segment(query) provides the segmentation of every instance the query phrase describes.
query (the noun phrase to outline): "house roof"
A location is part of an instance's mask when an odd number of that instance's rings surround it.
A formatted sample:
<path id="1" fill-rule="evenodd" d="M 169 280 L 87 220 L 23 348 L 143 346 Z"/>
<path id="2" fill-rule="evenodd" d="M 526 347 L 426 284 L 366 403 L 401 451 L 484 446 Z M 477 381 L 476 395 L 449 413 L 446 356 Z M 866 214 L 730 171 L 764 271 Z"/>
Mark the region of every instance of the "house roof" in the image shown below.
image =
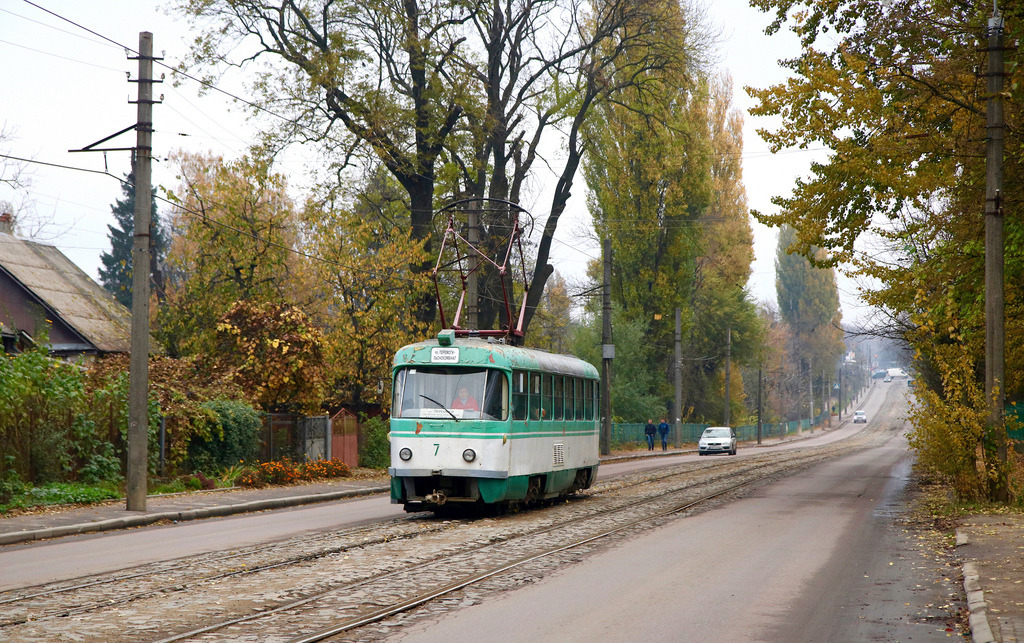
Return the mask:
<path id="1" fill-rule="evenodd" d="M 130 312 L 55 247 L 18 238 L 0 231 L 0 268 L 32 293 L 55 314 L 101 352 L 129 352 L 131 331 Z"/>

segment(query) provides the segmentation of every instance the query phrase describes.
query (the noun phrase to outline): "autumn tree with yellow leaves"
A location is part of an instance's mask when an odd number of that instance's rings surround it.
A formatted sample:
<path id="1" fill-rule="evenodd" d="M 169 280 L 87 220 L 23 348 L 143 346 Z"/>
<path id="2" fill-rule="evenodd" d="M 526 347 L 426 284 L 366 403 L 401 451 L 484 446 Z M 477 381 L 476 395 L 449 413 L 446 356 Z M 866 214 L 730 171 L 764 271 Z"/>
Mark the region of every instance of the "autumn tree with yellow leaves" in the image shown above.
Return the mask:
<path id="1" fill-rule="evenodd" d="M 215 352 L 218 362 L 229 370 L 232 378 L 261 409 L 268 412 L 298 412 L 317 413 L 321 408 L 325 397 L 327 360 L 323 335 L 311 322 L 304 312 L 291 305 L 241 300 L 235 303 L 217 324 Z"/>
<path id="2" fill-rule="evenodd" d="M 167 298 L 157 313 L 157 335 L 172 356 L 196 354 L 212 351 L 215 341 L 216 324 L 239 301 L 284 303 L 293 301 L 298 256 L 292 251 L 298 237 L 298 218 L 283 175 L 273 172 L 270 159 L 255 156 L 228 161 L 213 155 L 182 152 L 173 157 L 179 172 L 180 186 L 171 196 L 177 206 L 170 214 L 172 239 L 168 258 Z"/>
<path id="3" fill-rule="evenodd" d="M 993 5 L 982 3 L 854 0 L 842 3 L 823 3 L 810 0 L 755 0 L 755 5 L 775 16 L 768 33 L 787 27 L 801 39 L 802 53 L 782 63 L 793 73 L 784 84 L 751 90 L 759 104 L 752 113 L 782 118 L 778 129 L 762 133 L 774 148 L 823 146 L 832 151 L 827 161 L 812 165 L 811 174 L 798 182 L 791 196 L 776 198 L 777 214 L 758 213 L 764 224 L 788 224 L 796 230 L 796 249 L 813 261 L 828 265 L 846 264 L 879 285 L 863 295 L 879 311 L 874 332 L 909 343 L 914 352 L 918 379 L 927 388 L 913 414 L 922 464 L 948 481 L 965 497 L 996 497 L 1010 472 L 993 459 L 992 436 L 977 431 L 975 418 L 983 401 L 974 393 L 984 371 L 984 213 L 986 114 L 985 78 L 976 71 L 986 67 L 985 33 Z M 1005 85 L 1006 145 L 1002 206 L 1005 212 L 1006 398 L 1010 402 L 1024 398 L 1024 221 L 1015 214 L 1022 199 L 1021 101 L 1024 97 L 1018 44 L 1011 44 Z M 1012 1 L 998 3 L 1006 21 L 1006 43 L 1024 43 L 1024 3 Z M 922 441 L 944 447 L 925 449 Z"/>
<path id="4" fill-rule="evenodd" d="M 383 172 L 375 172 L 353 195 L 334 190 L 309 198 L 303 211 L 304 249 L 309 258 L 304 264 L 302 304 L 322 331 L 329 356 L 330 401 L 332 405 L 344 404 L 360 413 L 370 405 L 390 406 L 388 398 L 391 362 L 395 353 L 402 345 L 423 339 L 428 325 L 416 320 L 414 313 L 419 301 L 433 290 L 433 283 L 413 269 L 425 259 L 424 241 L 414 239 L 407 226 L 402 224 L 409 216 L 393 180 Z"/>

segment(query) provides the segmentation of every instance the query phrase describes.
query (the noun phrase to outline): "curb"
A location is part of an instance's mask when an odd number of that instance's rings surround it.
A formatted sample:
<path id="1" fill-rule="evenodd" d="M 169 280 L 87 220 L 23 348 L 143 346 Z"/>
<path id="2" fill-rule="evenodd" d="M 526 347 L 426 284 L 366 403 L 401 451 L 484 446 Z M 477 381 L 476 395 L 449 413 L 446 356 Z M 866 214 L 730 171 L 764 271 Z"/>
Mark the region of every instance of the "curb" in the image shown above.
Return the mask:
<path id="1" fill-rule="evenodd" d="M 0 534 L 0 545 L 5 545 L 81 534 L 143 526 L 162 521 L 180 522 L 303 505 L 388 492 L 391 487 L 381 486 L 367 488 L 301 496 L 285 497 L 253 501 L 231 505 L 220 505 L 194 509 L 142 514 L 81 524 Z"/>
<path id="2" fill-rule="evenodd" d="M 974 643 L 995 643 L 996 640 L 993 635 L 987 616 L 987 603 L 984 598 L 984 592 L 980 585 L 980 576 L 973 562 L 965 562 L 962 567 L 964 578 L 963 584 L 967 598 L 969 615 L 968 619 L 971 633 L 971 638 Z M 968 539 L 965 533 L 957 531 L 957 546 L 968 543 Z"/>

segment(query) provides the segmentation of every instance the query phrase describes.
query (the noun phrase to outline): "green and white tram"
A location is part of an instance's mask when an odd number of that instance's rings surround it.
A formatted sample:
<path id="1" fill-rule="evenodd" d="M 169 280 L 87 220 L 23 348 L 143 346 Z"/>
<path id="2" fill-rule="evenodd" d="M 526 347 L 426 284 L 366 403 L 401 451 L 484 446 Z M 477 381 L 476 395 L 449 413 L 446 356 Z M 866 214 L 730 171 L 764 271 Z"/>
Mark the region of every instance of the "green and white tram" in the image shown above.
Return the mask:
<path id="1" fill-rule="evenodd" d="M 440 332 L 438 339 L 409 345 L 398 351 L 393 364 L 393 402 L 391 422 L 391 499 L 409 511 L 439 511 L 444 507 L 474 504 L 487 505 L 517 501 L 526 502 L 569 494 L 593 484 L 599 461 L 599 375 L 592 365 L 577 358 L 477 339 L 457 338 L 452 330 Z"/>

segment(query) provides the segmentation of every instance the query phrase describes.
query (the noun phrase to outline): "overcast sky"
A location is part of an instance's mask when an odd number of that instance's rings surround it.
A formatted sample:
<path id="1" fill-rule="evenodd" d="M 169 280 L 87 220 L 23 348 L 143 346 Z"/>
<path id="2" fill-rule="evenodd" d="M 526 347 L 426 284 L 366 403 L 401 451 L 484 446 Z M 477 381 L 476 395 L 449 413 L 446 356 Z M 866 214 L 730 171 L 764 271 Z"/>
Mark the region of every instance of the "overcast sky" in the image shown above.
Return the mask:
<path id="1" fill-rule="evenodd" d="M 0 0 L 0 55 L 5 62 L 0 103 L 0 122 L 9 140 L 0 143 L 0 152 L 41 162 L 93 170 L 85 172 L 29 163 L 32 182 L 30 207 L 45 225 L 36 238 L 54 244 L 88 273 L 96 278 L 102 252 L 109 249 L 106 226 L 114 222 L 109 208 L 122 194 L 119 182 L 101 172 L 123 177 L 131 169 L 129 152 L 71 153 L 134 124 L 136 84 L 127 82 L 126 72 L 137 78 L 137 61 L 128 60 L 124 47 L 137 48 L 140 30 L 153 32 L 156 55 L 163 53 L 172 66 L 186 53 L 186 25 L 169 18 L 160 8 L 163 3 L 147 0 Z M 741 0 L 715 0 L 707 5 L 708 16 L 722 32 L 718 53 L 722 68 L 731 74 L 734 84 L 734 104 L 745 116 L 743 170 L 749 208 L 773 212 L 772 196 L 789 194 L 796 177 L 806 175 L 811 161 L 825 158 L 822 150 L 787 150 L 773 156 L 754 130 L 771 125 L 746 113 L 753 103 L 742 87 L 776 84 L 786 78 L 776 61 L 798 54 L 797 41 L 786 32 L 769 38 L 763 31 L 770 19 Z M 176 88 L 169 81 L 155 86 L 154 95 L 163 94 L 163 102 L 154 106 L 154 154 L 160 159 L 179 146 L 196 151 L 213 151 L 230 159 L 245 153 L 251 130 L 239 111 L 227 111 L 226 98 L 215 93 L 199 98 L 195 83 Z M 588 261 L 600 255 L 599 247 L 580 240 L 580 229 L 589 226 L 581 175 L 566 220 L 561 221 L 554 250 L 556 269 L 566 275 L 582 275 Z M 775 301 L 774 267 L 777 233 L 753 221 L 756 258 L 749 287 L 756 298 Z M 839 280 L 845 320 L 858 317 L 857 297 L 848 280 Z M 173 189 L 177 183 L 164 161 L 154 163 L 154 183 Z M 534 203 L 523 203 L 542 219 L 550 200 L 546 194 L 537 194 Z M 294 162 L 284 168 L 292 185 L 302 185 L 303 166 Z M 102 145 L 127 148 L 135 144 L 134 131 Z M 0 185 L 0 200 L 13 201 L 20 210 L 20 198 Z"/>

